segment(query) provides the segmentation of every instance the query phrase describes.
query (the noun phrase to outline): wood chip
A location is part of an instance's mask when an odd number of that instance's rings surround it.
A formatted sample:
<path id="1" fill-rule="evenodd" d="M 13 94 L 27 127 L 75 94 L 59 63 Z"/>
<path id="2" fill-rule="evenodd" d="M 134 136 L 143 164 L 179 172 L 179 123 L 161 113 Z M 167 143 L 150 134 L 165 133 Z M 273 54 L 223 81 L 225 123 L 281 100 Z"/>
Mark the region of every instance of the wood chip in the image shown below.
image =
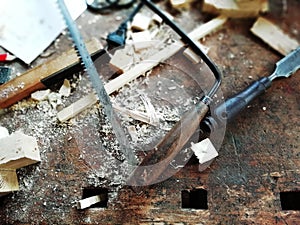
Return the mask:
<path id="1" fill-rule="evenodd" d="M 251 29 L 251 32 L 260 38 L 271 47 L 283 55 L 286 55 L 296 48 L 300 45 L 297 40 L 293 39 L 290 37 L 276 25 L 264 18 L 260 17 L 259 17 L 254 24 Z"/>
<path id="2" fill-rule="evenodd" d="M 218 153 L 213 145 L 210 140 L 210 139 L 207 138 L 202 141 L 195 144 L 193 143 L 191 143 L 191 148 L 198 159 L 199 159 L 199 163 L 202 164 L 211 160 L 218 156 Z"/>
<path id="3" fill-rule="evenodd" d="M 71 91 L 71 86 L 69 80 L 65 79 L 64 80 L 63 85 L 61 87 L 59 91 L 59 95 L 60 93 L 62 97 L 63 96 L 68 97 L 70 95 Z"/>
<path id="4" fill-rule="evenodd" d="M 241 18 L 256 17 L 258 16 L 260 12 L 264 12 L 268 11 L 268 1 L 266 0 L 257 0 L 245 2 L 240 2 L 238 3 L 234 0 L 204 0 L 203 6 L 202 8 L 203 12 L 208 12 L 214 14 L 220 14 L 228 17 L 235 18 Z"/>
<path id="5" fill-rule="evenodd" d="M 139 13 L 135 15 L 131 24 L 131 28 L 134 29 L 144 31 L 142 30 L 147 30 L 151 22 L 151 18 L 144 15 L 140 13 Z"/>
<path id="6" fill-rule="evenodd" d="M 31 98 L 37 101 L 42 101 L 47 99 L 49 94 L 50 94 L 50 89 L 45 89 L 47 90 L 40 90 L 35 92 L 31 94 Z"/>

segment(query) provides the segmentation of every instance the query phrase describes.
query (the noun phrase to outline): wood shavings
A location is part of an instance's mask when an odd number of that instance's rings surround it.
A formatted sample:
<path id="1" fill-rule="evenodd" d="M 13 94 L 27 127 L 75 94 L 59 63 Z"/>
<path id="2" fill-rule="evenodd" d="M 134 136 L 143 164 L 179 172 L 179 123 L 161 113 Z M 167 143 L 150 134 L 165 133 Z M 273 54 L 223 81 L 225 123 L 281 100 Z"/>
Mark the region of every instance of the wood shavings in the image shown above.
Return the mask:
<path id="1" fill-rule="evenodd" d="M 150 122 L 151 124 L 155 124 L 157 125 L 159 121 L 157 114 L 154 107 L 149 98 L 145 95 L 140 95 L 141 99 L 145 106 L 146 111 L 150 118 Z"/>

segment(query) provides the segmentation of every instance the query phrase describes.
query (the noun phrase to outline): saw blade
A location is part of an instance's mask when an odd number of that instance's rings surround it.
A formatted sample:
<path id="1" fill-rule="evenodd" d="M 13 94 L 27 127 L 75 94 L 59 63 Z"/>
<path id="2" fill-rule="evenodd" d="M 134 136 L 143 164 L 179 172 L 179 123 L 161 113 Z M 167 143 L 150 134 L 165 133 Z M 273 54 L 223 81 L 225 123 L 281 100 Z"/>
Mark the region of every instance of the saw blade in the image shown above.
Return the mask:
<path id="1" fill-rule="evenodd" d="M 113 110 L 112 104 L 108 95 L 104 87 L 104 85 L 100 78 L 95 66 L 87 50 L 85 44 L 81 35 L 67 8 L 65 4 L 64 0 L 57 0 L 58 4 L 72 39 L 75 45 L 78 55 L 82 62 L 84 66 L 92 84 L 97 94 L 98 98 L 103 106 L 105 113 L 113 129 L 115 135 L 120 146 L 121 150 L 130 164 L 136 164 L 136 158 L 133 153 L 129 149 L 126 136 L 120 124 L 116 115 Z"/>

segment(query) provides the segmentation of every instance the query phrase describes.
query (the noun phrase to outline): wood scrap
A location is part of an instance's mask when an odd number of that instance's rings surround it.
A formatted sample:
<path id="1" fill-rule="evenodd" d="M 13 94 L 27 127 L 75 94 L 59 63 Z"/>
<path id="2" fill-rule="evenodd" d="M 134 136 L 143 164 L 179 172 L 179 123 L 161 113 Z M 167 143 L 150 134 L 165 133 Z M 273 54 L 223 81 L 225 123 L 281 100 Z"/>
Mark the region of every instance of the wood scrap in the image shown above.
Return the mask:
<path id="1" fill-rule="evenodd" d="M 139 30 L 144 31 L 142 30 L 147 30 L 151 22 L 151 18 L 142 14 L 143 13 L 137 13 L 134 17 L 131 24 L 131 29 Z"/>
<path id="2" fill-rule="evenodd" d="M 0 197 L 14 191 L 18 191 L 19 190 L 19 186 L 17 177 L 16 170 L 14 169 L 8 169 L 0 168 Z"/>
<path id="3" fill-rule="evenodd" d="M 9 136 L 1 139 L 0 152 L 0 168 L 16 169 L 30 165 L 35 163 L 41 161 L 38 147 L 37 140 L 33 137 L 26 135 L 20 131 L 16 131 Z"/>
<path id="4" fill-rule="evenodd" d="M 131 33 L 131 36 L 133 43 L 134 48 L 136 52 L 140 51 L 140 50 L 148 48 L 154 45 L 153 44 L 151 41 L 151 36 L 149 31 L 147 30 L 144 31 Z"/>
<path id="5" fill-rule="evenodd" d="M 170 3 L 172 7 L 179 10 L 183 9 L 185 10 L 190 8 L 190 3 L 191 5 L 192 0 L 169 0 Z"/>
<path id="6" fill-rule="evenodd" d="M 50 94 L 51 90 L 50 92 L 50 89 L 45 89 L 47 90 L 40 90 L 36 91 L 31 94 L 31 98 L 37 101 L 42 101 L 47 99 L 49 94 Z"/>
<path id="7" fill-rule="evenodd" d="M 175 42 L 167 46 L 159 52 L 151 56 L 147 59 L 137 64 L 133 67 L 120 76 L 108 82 L 105 86 L 106 92 L 110 94 L 117 90 L 126 84 L 135 79 L 159 64 L 161 62 L 167 59 L 179 51 L 184 45 L 180 42 Z M 63 122 L 73 117 L 87 108 L 97 102 L 97 97 L 92 93 L 87 96 L 81 99 L 60 111 L 57 115 L 59 120 Z M 198 40 L 222 26 L 227 20 L 227 18 L 223 16 L 218 16 L 220 17 L 215 18 L 210 21 L 199 26 L 189 33 L 190 38 L 194 40 Z"/>
<path id="8" fill-rule="evenodd" d="M 63 85 L 61 86 L 59 90 L 59 94 L 62 96 L 68 97 L 70 95 L 71 91 L 71 86 L 69 80 L 65 79 L 64 80 Z"/>
<path id="9" fill-rule="evenodd" d="M 192 63 L 196 64 L 200 62 L 201 61 L 201 57 L 195 53 L 189 48 L 188 48 L 184 50 L 183 53 Z M 199 48 L 206 54 L 208 53 L 209 49 L 209 48 L 199 43 L 197 43 Z"/>
<path id="10" fill-rule="evenodd" d="M 125 47 L 124 49 L 120 49 L 116 50 L 111 59 L 109 63 L 111 67 L 112 66 L 115 69 L 120 73 L 124 73 L 133 63 L 133 58 L 132 56 L 128 54 L 129 49 Z"/>
<path id="11" fill-rule="evenodd" d="M 283 55 L 286 55 L 296 48 L 300 45 L 297 40 L 294 39 L 290 37 L 282 30 L 277 26 L 268 20 L 262 17 L 259 17 L 254 24 L 251 29 L 252 33 L 260 38 L 271 47 Z"/>
<path id="12" fill-rule="evenodd" d="M 215 0 L 204 0 L 203 4 L 202 11 L 214 14 L 220 14 L 228 17 L 235 18 L 247 18 L 256 17 L 258 16 L 260 12 L 267 12 L 268 10 L 268 1 L 266 0 L 261 0 L 242 2 L 237 3 L 235 0 L 221 0 L 223 1 Z"/>
<path id="13" fill-rule="evenodd" d="M 99 195 L 94 195 L 96 196 L 92 196 L 78 201 L 77 204 L 77 209 L 84 209 L 89 207 L 101 201 L 101 196 Z"/>
<path id="14" fill-rule="evenodd" d="M 191 148 L 198 159 L 200 164 L 206 163 L 207 162 L 213 159 L 218 156 L 218 153 L 212 143 L 209 138 L 207 138 L 203 140 L 202 141 L 195 144 L 193 143 L 191 143 Z"/>
<path id="15" fill-rule="evenodd" d="M 9 137 L 9 132 L 8 132 L 7 128 L 0 126 L 0 139 L 3 138 L 7 137 L 8 135 Z"/>

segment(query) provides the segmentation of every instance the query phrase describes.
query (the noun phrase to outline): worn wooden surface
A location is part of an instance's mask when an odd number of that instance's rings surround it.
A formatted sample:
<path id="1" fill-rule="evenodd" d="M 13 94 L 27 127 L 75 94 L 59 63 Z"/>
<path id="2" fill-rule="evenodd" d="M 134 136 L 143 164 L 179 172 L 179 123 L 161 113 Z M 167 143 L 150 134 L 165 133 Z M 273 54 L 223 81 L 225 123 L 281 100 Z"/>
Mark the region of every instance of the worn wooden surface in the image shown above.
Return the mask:
<path id="1" fill-rule="evenodd" d="M 300 137 L 300 79 L 300 71 L 290 78 L 274 81 L 271 88 L 240 115 L 235 122 L 227 126 L 225 135 L 217 159 L 204 172 L 199 172 L 196 160 L 193 159 L 173 176 L 163 182 L 139 189 L 121 185 L 118 181 L 120 175 L 113 170 L 120 171 L 112 166 L 110 179 L 105 178 L 105 170 L 99 170 L 106 160 L 106 154 L 98 150 L 102 148 L 99 141 L 104 133 L 99 131 L 99 124 L 104 123 L 97 116 L 98 111 L 96 106 L 69 124 L 59 124 L 54 115 L 54 111 L 46 105 L 41 105 L 29 100 L 23 101 L 0 115 L 0 125 L 5 126 L 12 132 L 21 128 L 27 134 L 37 137 L 42 159 L 41 163 L 18 170 L 20 191 L 0 198 L 0 224 L 178 224 L 300 224 L 300 211 L 281 210 L 280 192 L 291 191 L 300 191 L 299 149 Z M 250 29 L 255 19 L 232 19 L 227 22 L 224 28 L 206 38 L 203 43 L 210 48 L 210 56 L 220 67 L 224 75 L 222 90 L 225 97 L 229 96 L 247 86 L 253 80 L 271 73 L 276 62 L 281 56 L 251 34 Z M 271 1 L 271 12 L 265 16 L 273 21 L 291 36 L 300 42 L 299 0 L 288 0 L 285 6 L 279 1 Z M 92 36 L 100 37 L 118 26 L 117 16 L 123 17 L 128 11 L 124 10 L 105 15 L 98 15 L 87 12 L 77 22 L 82 25 L 82 31 L 85 38 Z M 107 206 L 82 210 L 76 209 L 76 201 L 83 198 L 83 190 L 89 188 L 106 188 L 108 192 Z M 208 209 L 182 209 L 181 191 L 196 188 L 207 190 Z M 200 13 L 200 2 L 189 11 L 174 14 L 177 22 L 189 31 L 198 24 L 208 20 L 211 16 Z M 59 53 L 72 45 L 64 34 L 57 43 L 48 49 L 56 51 L 46 59 L 53 58 Z M 79 85 L 71 96 L 66 101 L 66 105 L 85 95 L 87 91 Z M 28 68 L 16 63 L 15 68 L 18 72 Z M 44 62 L 46 58 L 39 58 L 36 64 Z M 188 86 L 192 84 L 187 80 L 180 80 Z M 177 66 L 182 62 L 174 60 Z"/>

